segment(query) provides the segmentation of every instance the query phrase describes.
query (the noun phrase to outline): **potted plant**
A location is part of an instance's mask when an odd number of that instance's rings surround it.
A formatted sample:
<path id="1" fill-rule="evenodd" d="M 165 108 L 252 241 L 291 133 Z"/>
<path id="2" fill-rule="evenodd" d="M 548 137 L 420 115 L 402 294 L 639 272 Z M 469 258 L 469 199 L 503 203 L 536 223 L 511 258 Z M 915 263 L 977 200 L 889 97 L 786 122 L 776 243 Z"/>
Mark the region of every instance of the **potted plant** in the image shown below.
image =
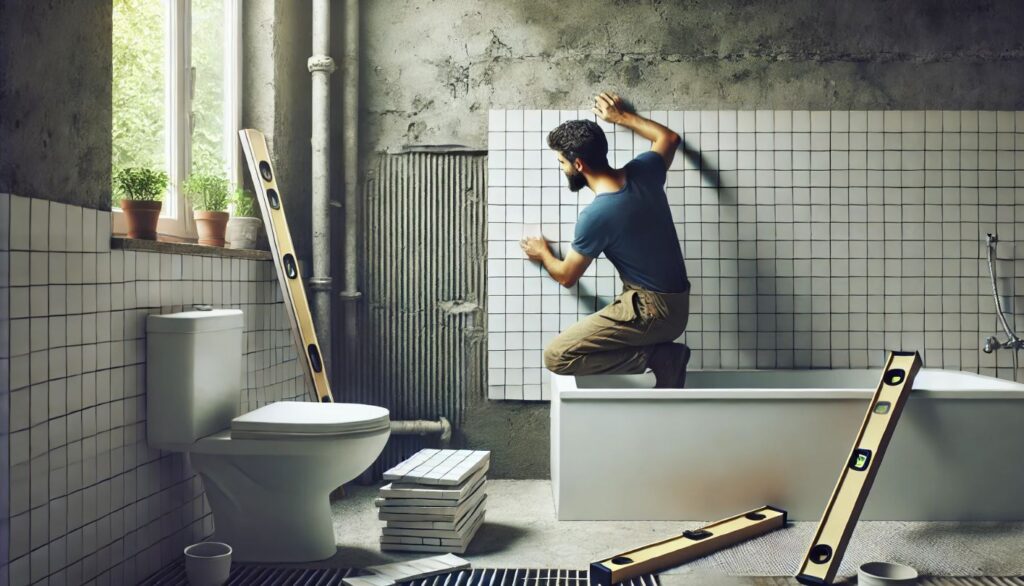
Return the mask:
<path id="1" fill-rule="evenodd" d="M 239 188 L 233 192 L 232 202 L 234 206 L 232 217 L 228 223 L 226 238 L 230 248 L 239 249 L 256 249 L 261 241 L 262 229 L 261 214 L 254 195 L 250 190 Z"/>
<path id="2" fill-rule="evenodd" d="M 223 247 L 225 243 L 225 233 L 229 215 L 227 211 L 228 203 L 228 183 L 226 179 L 214 175 L 199 173 L 192 173 L 184 184 L 184 190 L 193 207 L 193 214 L 196 224 L 199 244 Z"/>
<path id="3" fill-rule="evenodd" d="M 162 199 L 168 184 L 168 175 L 164 172 L 142 167 L 129 167 L 118 170 L 115 176 L 115 199 L 124 213 L 128 227 L 127 237 L 131 238 L 157 240 L 157 226 L 162 205 Z"/>

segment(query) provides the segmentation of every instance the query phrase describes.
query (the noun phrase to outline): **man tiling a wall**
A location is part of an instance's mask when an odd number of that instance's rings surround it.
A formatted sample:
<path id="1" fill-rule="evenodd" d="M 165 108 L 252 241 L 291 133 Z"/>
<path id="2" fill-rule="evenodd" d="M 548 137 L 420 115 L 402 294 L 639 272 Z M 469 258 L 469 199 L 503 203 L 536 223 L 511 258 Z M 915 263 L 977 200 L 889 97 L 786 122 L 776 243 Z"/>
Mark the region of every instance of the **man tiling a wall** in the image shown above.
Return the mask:
<path id="1" fill-rule="evenodd" d="M 605 121 L 626 127 L 653 142 L 651 150 L 640 154 L 621 169 L 611 168 L 607 160 L 608 144 L 602 128 L 590 120 L 567 121 L 550 132 L 547 145 L 555 152 L 573 192 L 588 186 L 596 197 L 578 216 L 574 239 L 564 259 L 556 258 L 543 237 L 527 237 L 520 243 L 528 258 L 542 262 L 549 275 L 565 287 L 573 287 L 594 259 L 603 252 L 618 270 L 625 289 L 612 303 L 570 327 L 555 338 L 544 351 L 544 364 L 557 374 L 580 375 L 653 371 L 658 388 L 683 388 L 691 349 L 673 341 L 682 334 L 688 321 L 690 284 L 664 187 L 667 173 L 681 140 L 678 134 L 662 125 L 625 110 L 618 95 L 603 93 L 596 97 L 593 112 Z"/>

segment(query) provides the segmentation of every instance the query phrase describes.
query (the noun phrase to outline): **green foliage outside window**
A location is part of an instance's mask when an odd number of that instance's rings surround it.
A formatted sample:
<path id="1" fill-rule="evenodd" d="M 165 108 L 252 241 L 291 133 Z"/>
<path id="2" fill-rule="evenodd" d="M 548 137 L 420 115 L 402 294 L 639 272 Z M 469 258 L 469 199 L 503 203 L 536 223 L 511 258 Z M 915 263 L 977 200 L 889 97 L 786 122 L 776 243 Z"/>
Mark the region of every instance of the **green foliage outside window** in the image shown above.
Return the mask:
<path id="1" fill-rule="evenodd" d="M 226 176 L 226 167 L 224 159 L 225 122 L 224 113 L 225 94 L 224 61 L 227 57 L 225 50 L 225 18 L 223 0 L 192 0 L 192 26 L 191 61 L 196 73 L 195 89 L 192 105 L 194 124 L 192 135 L 191 172 L 209 175 Z M 234 136 L 233 140 L 236 144 L 238 139 Z"/>
<path id="2" fill-rule="evenodd" d="M 163 3 L 150 0 L 113 0 L 112 65 L 112 167 L 116 178 L 122 170 L 141 167 L 153 170 L 166 170 L 165 148 L 166 134 L 164 116 L 165 107 L 164 84 L 164 61 Z M 118 190 L 114 189 L 114 199 L 119 200 Z"/>
<path id="3" fill-rule="evenodd" d="M 167 170 L 166 149 L 167 142 L 165 89 L 167 54 L 165 26 L 165 3 L 158 0 L 113 0 L 112 63 L 112 168 L 115 174 L 130 167 L 142 167 L 157 170 Z M 224 144 L 224 36 L 225 32 L 223 0 L 192 0 L 192 22 L 191 64 L 195 69 L 195 89 L 192 103 L 193 129 L 191 139 L 191 174 L 225 177 Z M 112 200 L 120 199 L 115 184 Z"/>

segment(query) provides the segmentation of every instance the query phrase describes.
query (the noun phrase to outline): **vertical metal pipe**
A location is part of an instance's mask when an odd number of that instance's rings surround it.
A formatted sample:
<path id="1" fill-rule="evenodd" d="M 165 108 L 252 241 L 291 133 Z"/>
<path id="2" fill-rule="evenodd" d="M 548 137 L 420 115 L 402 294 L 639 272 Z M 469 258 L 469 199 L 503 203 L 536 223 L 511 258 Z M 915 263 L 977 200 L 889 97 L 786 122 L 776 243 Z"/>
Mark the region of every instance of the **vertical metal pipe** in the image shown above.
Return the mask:
<path id="1" fill-rule="evenodd" d="M 312 122 L 311 126 L 312 168 L 312 222 L 313 274 L 308 280 L 308 284 L 313 293 L 314 317 L 321 354 L 326 366 L 330 367 L 331 349 L 331 288 L 330 265 L 331 245 L 330 222 L 330 101 L 330 75 L 335 69 L 334 61 L 328 54 L 330 46 L 330 0 L 314 0 L 312 19 L 312 55 L 307 62 L 307 67 L 312 77 Z"/>
<path id="2" fill-rule="evenodd" d="M 343 87 L 343 162 L 344 192 L 344 282 L 340 297 L 345 304 L 343 315 L 344 323 L 344 349 L 347 357 L 356 357 L 354 349 L 358 347 L 357 330 L 357 302 L 362 297 L 358 288 L 359 244 L 359 215 L 358 200 L 359 178 L 359 44 L 359 0 L 346 0 L 344 18 Z M 351 372 L 362 366 L 351 363 L 351 359 L 346 361 L 346 371 Z M 349 380 L 358 380 L 350 376 Z"/>

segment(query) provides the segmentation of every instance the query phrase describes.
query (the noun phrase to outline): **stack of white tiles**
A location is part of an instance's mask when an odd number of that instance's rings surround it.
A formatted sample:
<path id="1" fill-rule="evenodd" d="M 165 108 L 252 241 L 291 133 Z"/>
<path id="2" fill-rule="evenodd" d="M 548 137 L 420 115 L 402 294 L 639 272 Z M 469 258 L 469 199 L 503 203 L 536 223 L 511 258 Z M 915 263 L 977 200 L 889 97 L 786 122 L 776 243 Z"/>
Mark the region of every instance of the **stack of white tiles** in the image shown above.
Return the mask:
<path id="1" fill-rule="evenodd" d="M 382 550 L 463 553 L 484 521 L 486 494 L 486 474 L 489 467 L 489 451 L 425 449 L 384 473 L 384 478 L 393 482 L 382 487 L 376 505 L 380 508 L 379 519 L 386 521 L 380 541 Z"/>

